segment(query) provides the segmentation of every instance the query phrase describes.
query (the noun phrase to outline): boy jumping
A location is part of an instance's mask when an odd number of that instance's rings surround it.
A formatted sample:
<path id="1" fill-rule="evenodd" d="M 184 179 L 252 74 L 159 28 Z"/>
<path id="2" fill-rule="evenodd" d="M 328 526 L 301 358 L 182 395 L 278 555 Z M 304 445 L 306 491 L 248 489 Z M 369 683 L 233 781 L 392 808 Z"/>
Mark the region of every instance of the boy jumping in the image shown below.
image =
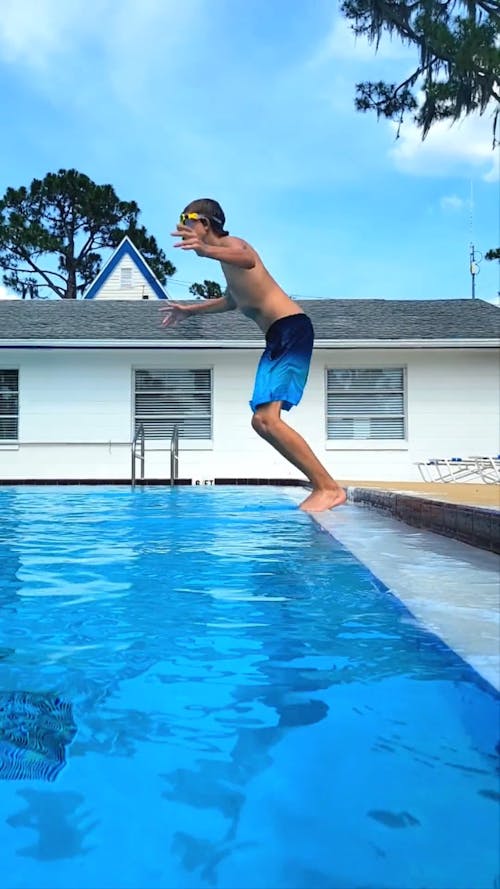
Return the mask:
<path id="1" fill-rule="evenodd" d="M 194 304 L 170 303 L 160 310 L 165 313 L 161 326 L 170 326 L 191 315 L 202 313 L 218 313 L 238 309 L 257 324 L 265 335 L 266 347 L 258 366 L 251 406 L 253 412 L 252 425 L 254 430 L 309 479 L 313 489 L 300 508 L 309 512 L 317 512 L 341 505 L 346 499 L 345 492 L 322 465 L 303 438 L 282 420 L 281 412 L 299 403 L 306 383 L 313 348 L 314 332 L 310 319 L 294 301 L 290 299 L 269 274 L 255 250 L 245 241 L 231 236 L 224 230 L 225 216 L 219 204 L 210 198 L 192 201 L 185 209 L 173 237 L 182 238 L 174 246 L 182 250 L 194 250 L 198 256 L 214 259 L 220 262 L 228 287 L 228 293 L 220 298 Z"/>

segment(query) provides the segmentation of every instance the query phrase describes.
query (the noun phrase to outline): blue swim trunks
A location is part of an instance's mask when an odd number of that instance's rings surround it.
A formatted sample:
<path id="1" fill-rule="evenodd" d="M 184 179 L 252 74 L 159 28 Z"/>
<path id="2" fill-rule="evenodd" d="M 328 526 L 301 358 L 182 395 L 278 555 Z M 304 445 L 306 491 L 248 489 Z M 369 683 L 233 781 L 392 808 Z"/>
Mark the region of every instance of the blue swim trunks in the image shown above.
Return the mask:
<path id="1" fill-rule="evenodd" d="M 266 347 L 261 357 L 257 370 L 254 390 L 250 405 L 254 413 L 258 406 L 270 402 L 281 401 L 283 410 L 288 410 L 300 402 L 308 375 L 314 340 L 314 332 L 312 324 L 308 316 L 302 313 L 298 313 L 280 319 L 272 324 L 266 334 Z"/>

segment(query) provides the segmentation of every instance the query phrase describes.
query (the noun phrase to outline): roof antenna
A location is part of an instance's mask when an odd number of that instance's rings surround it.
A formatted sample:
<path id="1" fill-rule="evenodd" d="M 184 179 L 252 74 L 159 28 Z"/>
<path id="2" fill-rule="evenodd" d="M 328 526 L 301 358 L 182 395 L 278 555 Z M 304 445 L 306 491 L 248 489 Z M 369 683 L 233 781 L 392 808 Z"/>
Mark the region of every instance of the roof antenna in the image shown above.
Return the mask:
<path id="1" fill-rule="evenodd" d="M 479 255 L 477 257 L 476 254 L 475 247 L 473 241 L 473 222 L 474 204 L 473 183 L 471 178 L 470 187 L 470 237 L 471 237 L 469 258 L 470 260 L 469 266 L 471 277 L 471 298 L 476 299 L 475 278 L 480 273 L 479 262 L 483 259 L 482 254 L 478 250 Z"/>

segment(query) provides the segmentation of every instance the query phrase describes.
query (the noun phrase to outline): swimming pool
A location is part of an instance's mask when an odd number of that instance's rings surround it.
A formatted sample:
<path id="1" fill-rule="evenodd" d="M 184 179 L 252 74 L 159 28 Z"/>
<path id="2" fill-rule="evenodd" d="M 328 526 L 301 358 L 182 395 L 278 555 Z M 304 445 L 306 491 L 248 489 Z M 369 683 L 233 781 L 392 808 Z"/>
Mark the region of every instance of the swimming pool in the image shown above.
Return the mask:
<path id="1" fill-rule="evenodd" d="M 2 885 L 19 889 L 83 889 L 141 887 L 247 889 L 343 889 L 349 887 L 476 889 L 495 886 L 498 866 L 498 697 L 463 661 L 434 636 L 423 631 L 402 604 L 342 546 L 298 510 L 283 491 L 258 488 L 193 488 L 3 487 L 0 492 L 0 838 Z"/>

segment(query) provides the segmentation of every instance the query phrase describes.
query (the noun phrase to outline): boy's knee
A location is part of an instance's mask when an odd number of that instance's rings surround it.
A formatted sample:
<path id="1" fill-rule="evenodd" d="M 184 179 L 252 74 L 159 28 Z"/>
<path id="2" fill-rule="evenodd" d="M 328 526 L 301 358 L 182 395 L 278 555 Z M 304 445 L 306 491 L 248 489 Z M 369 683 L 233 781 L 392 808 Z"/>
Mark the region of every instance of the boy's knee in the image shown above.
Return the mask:
<path id="1" fill-rule="evenodd" d="M 279 421 L 276 417 L 272 416 L 266 412 L 257 410 L 253 415 L 251 423 L 253 428 L 260 436 L 265 438 L 272 434 L 274 428 Z"/>
<path id="2" fill-rule="evenodd" d="M 251 423 L 253 430 L 262 436 L 264 429 L 264 423 L 261 415 L 257 412 L 255 412 L 252 417 Z"/>

